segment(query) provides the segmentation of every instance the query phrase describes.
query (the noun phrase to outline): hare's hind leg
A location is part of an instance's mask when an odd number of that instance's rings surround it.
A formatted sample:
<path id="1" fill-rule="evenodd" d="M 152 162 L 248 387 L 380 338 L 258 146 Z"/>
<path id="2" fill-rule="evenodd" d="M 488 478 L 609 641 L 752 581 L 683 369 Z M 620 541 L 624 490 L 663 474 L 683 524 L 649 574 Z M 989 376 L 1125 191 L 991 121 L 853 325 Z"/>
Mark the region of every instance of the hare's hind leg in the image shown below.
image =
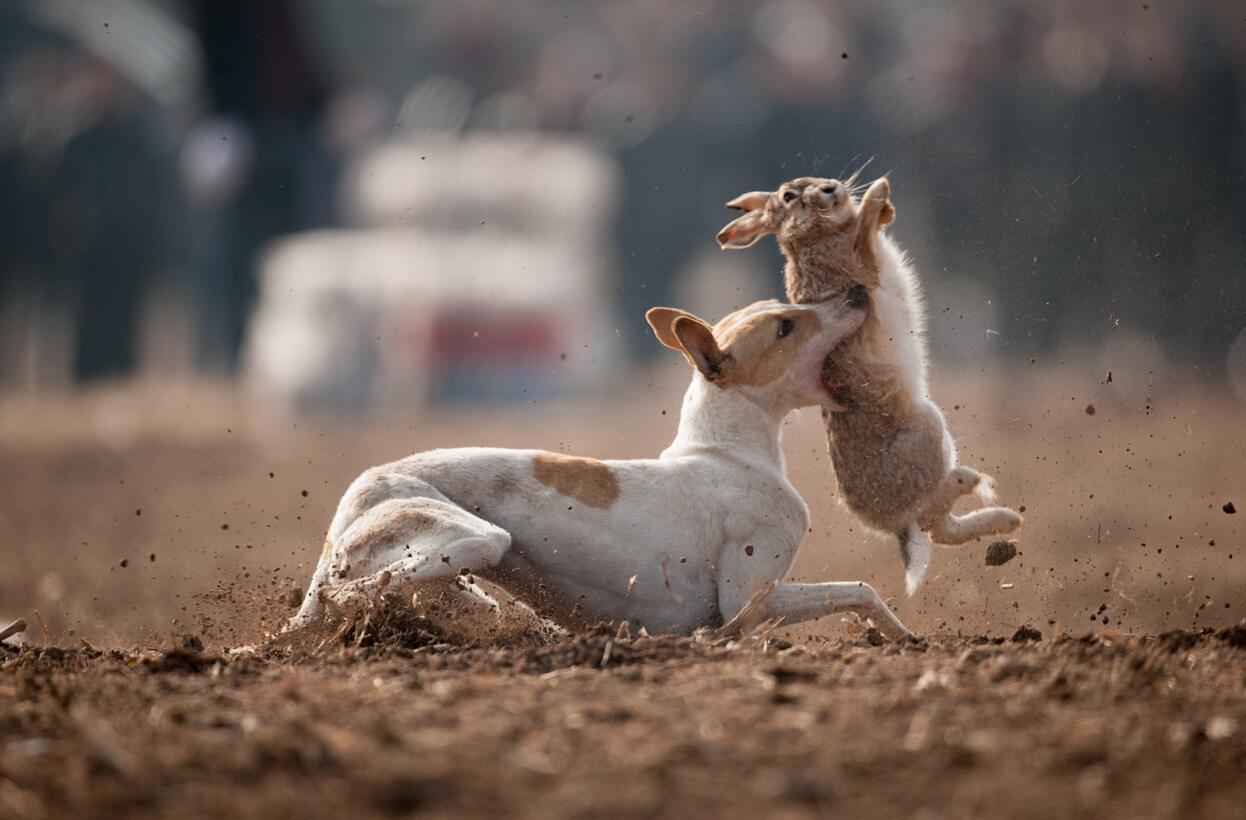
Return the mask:
<path id="1" fill-rule="evenodd" d="M 978 492 L 983 485 L 990 486 L 990 479 L 978 471 L 963 465 L 957 465 L 948 474 L 936 490 L 923 518 L 923 524 L 929 529 L 942 519 L 949 515 L 954 505 L 962 496 Z"/>
<path id="2" fill-rule="evenodd" d="M 497 564 L 511 545 L 510 533 L 444 499 L 420 497 L 385 500 L 357 518 L 323 554 L 302 609 L 291 625 L 300 625 L 314 618 L 322 609 L 322 596 L 340 603 L 367 597 L 381 591 L 390 584 L 437 579 L 449 579 L 463 572 L 481 571 Z"/>
<path id="3" fill-rule="evenodd" d="M 994 500 L 993 481 L 983 473 L 963 465 L 958 465 L 949 474 L 937 491 L 922 520 L 922 525 L 936 542 L 947 545 L 961 544 L 979 537 L 1010 532 L 1018 528 L 1022 522 L 1021 516 L 1011 509 L 1000 506 L 990 506 L 962 515 L 952 514 L 952 507 L 961 496 L 974 493 L 984 500 Z"/>
<path id="4" fill-rule="evenodd" d="M 961 515 L 949 514 L 929 531 L 934 540 L 941 544 L 958 545 L 983 536 L 1009 533 L 1020 527 L 1023 521 L 1022 516 L 1010 508 L 999 506 L 980 509 Z"/>
<path id="5" fill-rule="evenodd" d="M 920 516 L 919 523 L 921 529 L 928 532 L 940 543 L 947 543 L 936 532 L 947 521 L 957 500 L 963 496 L 975 492 L 985 477 L 977 471 L 959 464 L 953 468 L 934 491 L 924 513 Z M 897 535 L 901 543 L 902 554 L 907 569 L 910 562 L 905 551 L 906 533 L 902 532 Z"/>

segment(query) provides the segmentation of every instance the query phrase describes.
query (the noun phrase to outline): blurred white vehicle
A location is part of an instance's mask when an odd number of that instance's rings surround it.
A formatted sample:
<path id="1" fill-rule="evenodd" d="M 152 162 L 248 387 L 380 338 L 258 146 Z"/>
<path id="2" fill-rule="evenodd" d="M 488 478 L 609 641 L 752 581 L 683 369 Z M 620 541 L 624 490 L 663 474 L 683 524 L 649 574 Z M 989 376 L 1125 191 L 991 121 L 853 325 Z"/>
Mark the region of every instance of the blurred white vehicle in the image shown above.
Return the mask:
<path id="1" fill-rule="evenodd" d="M 618 355 L 614 337 L 599 330 L 610 325 L 607 228 L 617 196 L 614 164 L 603 155 L 579 143 L 535 136 L 492 135 L 388 144 L 365 156 L 352 171 L 346 194 L 354 228 L 294 235 L 273 245 L 262 264 L 259 302 L 248 339 L 247 372 L 253 393 L 279 410 L 325 408 L 382 410 L 426 401 L 530 398 L 590 389 Z"/>

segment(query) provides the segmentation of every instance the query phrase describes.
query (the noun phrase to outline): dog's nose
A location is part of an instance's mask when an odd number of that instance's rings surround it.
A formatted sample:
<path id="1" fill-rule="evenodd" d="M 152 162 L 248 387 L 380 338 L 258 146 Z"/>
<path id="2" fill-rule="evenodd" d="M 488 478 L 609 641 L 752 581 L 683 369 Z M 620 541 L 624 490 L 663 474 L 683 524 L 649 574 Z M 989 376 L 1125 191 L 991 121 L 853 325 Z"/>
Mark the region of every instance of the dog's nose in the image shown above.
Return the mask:
<path id="1" fill-rule="evenodd" d="M 867 291 L 863 286 L 858 285 L 849 289 L 846 294 L 846 304 L 854 308 L 865 308 L 869 303 L 869 295 Z"/>

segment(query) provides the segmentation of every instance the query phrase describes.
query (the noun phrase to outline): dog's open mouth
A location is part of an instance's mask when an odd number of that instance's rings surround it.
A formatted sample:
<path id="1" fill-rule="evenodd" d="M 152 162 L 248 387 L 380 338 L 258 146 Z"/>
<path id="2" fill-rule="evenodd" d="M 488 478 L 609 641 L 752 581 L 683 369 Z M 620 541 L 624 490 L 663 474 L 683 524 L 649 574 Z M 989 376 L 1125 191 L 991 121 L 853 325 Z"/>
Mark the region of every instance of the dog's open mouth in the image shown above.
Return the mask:
<path id="1" fill-rule="evenodd" d="M 834 358 L 837 350 L 832 350 L 823 360 L 820 373 L 820 382 L 827 394 L 841 407 L 848 408 L 852 406 L 853 402 L 845 386 L 835 372 Z"/>
<path id="2" fill-rule="evenodd" d="M 821 366 L 820 376 L 820 380 L 825 390 L 833 396 L 835 391 L 835 382 L 833 374 L 833 365 L 832 363 L 834 350 L 825 357 Z"/>

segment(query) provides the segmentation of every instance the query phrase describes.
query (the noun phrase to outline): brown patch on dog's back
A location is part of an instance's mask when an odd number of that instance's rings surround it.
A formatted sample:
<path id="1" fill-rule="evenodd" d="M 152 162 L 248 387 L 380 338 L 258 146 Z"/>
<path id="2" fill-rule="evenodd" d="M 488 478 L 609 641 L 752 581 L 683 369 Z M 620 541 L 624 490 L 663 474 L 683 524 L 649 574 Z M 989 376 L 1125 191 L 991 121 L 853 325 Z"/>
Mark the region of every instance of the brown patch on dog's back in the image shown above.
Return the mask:
<path id="1" fill-rule="evenodd" d="M 575 499 L 586 506 L 607 509 L 619 496 L 618 481 L 607 465 L 594 459 L 543 452 L 533 456 L 533 475 L 540 482 L 562 494 Z"/>

